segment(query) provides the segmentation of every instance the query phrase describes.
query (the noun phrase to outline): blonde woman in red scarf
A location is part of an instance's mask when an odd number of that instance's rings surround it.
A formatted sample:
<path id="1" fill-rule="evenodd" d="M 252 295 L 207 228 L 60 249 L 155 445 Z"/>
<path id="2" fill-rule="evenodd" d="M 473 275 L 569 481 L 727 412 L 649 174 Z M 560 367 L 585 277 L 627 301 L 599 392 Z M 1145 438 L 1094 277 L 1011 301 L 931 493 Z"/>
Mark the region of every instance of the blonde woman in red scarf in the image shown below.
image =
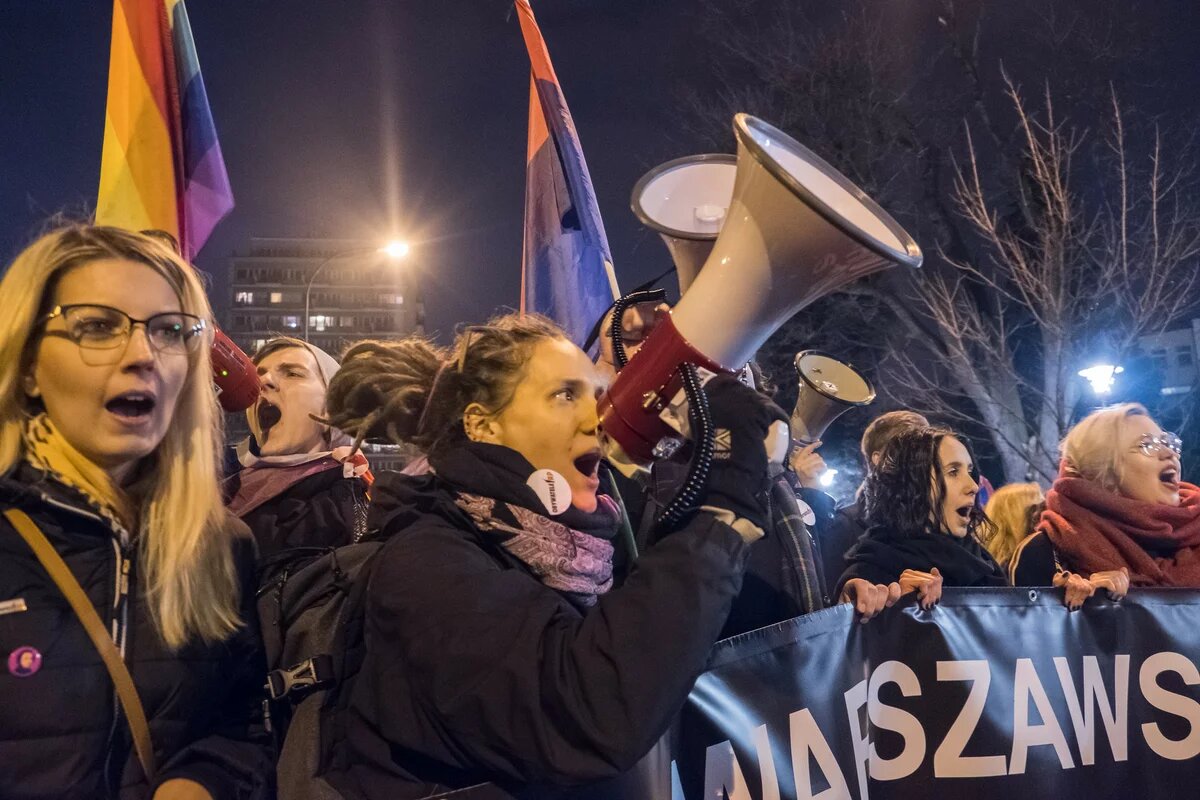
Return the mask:
<path id="1" fill-rule="evenodd" d="M 1060 473 L 1047 496 L 1047 505 L 1035 533 L 1016 551 L 1009 569 L 1015 585 L 1051 585 L 1067 587 L 1066 604 L 1074 610 L 1099 589 L 1118 599 L 1131 587 L 1200 587 L 1200 488 L 1181 481 L 1180 440 L 1174 433 L 1164 432 L 1140 404 L 1120 404 L 1093 412 L 1074 427 L 1063 442 Z"/>

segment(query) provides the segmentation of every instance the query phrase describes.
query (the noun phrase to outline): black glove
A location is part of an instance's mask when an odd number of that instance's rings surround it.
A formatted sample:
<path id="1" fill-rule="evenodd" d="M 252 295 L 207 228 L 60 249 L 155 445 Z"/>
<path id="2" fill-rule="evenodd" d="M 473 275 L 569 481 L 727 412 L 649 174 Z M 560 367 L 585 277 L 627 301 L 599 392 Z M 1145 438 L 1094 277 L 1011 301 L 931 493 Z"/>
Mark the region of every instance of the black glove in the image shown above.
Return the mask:
<path id="1" fill-rule="evenodd" d="M 699 504 L 725 509 L 767 531 L 769 524 L 769 495 L 771 482 L 769 477 L 765 440 L 770 426 L 777 421 L 787 423 L 788 417 L 782 409 L 766 397 L 741 383 L 733 375 L 718 375 L 705 385 L 714 429 L 714 455 L 708 482 L 708 489 Z"/>

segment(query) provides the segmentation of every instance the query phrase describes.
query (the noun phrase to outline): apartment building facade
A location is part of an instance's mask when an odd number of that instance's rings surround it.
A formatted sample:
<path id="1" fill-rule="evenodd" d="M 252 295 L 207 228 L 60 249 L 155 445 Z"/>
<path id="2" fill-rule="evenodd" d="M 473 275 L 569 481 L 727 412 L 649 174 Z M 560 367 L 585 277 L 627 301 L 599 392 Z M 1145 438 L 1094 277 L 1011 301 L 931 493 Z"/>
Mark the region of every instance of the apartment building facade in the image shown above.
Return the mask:
<path id="1" fill-rule="evenodd" d="M 337 357 L 353 342 L 368 338 L 396 338 L 424 331 L 424 308 L 419 298 L 418 275 L 414 263 L 409 259 L 395 260 L 378 251 L 376 247 L 353 240 L 284 238 L 253 238 L 248 253 L 233 256 L 230 263 L 231 295 L 225 332 L 250 355 L 272 336 L 287 335 L 305 339 Z"/>

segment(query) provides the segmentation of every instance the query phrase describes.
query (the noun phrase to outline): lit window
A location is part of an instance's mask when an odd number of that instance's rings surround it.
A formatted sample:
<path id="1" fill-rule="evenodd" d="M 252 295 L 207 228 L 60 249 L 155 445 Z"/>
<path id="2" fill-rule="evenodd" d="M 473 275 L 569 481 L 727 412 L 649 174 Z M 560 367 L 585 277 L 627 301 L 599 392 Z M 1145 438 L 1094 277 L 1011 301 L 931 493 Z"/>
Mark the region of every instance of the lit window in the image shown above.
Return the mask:
<path id="1" fill-rule="evenodd" d="M 253 304 L 253 292 L 245 291 L 240 291 L 236 293 L 235 299 L 235 303 L 240 304 Z"/>
<path id="2" fill-rule="evenodd" d="M 315 315 L 309 317 L 309 327 L 319 331 L 324 331 L 328 327 L 334 327 L 334 318 L 327 315 Z"/>
<path id="3" fill-rule="evenodd" d="M 298 316 L 283 316 L 283 324 L 285 328 L 296 329 L 299 327 L 299 320 Z"/>
<path id="4" fill-rule="evenodd" d="M 282 302 L 283 297 L 282 292 L 270 292 L 270 302 L 273 304 L 277 304 Z"/>

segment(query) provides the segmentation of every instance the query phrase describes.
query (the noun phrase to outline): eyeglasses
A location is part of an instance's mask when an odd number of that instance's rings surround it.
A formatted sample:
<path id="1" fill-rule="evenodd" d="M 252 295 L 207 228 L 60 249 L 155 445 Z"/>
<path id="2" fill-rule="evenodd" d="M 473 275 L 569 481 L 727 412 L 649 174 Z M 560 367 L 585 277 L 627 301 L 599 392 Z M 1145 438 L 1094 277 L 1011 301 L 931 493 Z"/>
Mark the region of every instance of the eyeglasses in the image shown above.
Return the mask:
<path id="1" fill-rule="evenodd" d="M 1143 454 L 1151 457 L 1159 455 L 1168 450 L 1175 455 L 1181 455 L 1182 449 L 1182 439 L 1173 432 L 1164 432 L 1156 436 L 1148 434 L 1142 436 L 1135 448 Z"/>
<path id="2" fill-rule="evenodd" d="M 116 363 L 119 359 L 135 324 L 145 328 L 151 348 L 157 353 L 169 355 L 186 355 L 196 351 L 201 345 L 206 325 L 204 320 L 194 315 L 180 312 L 166 312 L 154 315 L 144 320 L 135 319 L 118 309 L 102 305 L 75 304 L 55 307 L 40 320 L 44 324 L 62 316 L 66 327 L 65 331 L 46 330 L 43 334 L 68 338 L 81 348 L 86 363 L 96 366 Z"/>

